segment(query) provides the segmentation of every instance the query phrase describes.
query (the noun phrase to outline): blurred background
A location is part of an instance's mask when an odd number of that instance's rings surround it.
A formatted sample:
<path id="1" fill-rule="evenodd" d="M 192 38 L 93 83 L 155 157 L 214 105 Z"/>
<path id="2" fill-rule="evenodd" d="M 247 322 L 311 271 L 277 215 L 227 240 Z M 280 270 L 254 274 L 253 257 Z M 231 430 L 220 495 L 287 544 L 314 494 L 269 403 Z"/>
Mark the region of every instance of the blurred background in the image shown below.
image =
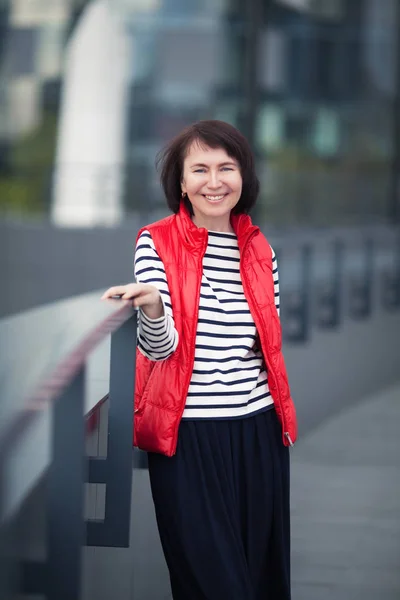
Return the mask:
<path id="1" fill-rule="evenodd" d="M 41 383 L 56 349 L 77 346 L 80 331 L 95 327 L 101 317 L 96 301 L 102 289 L 132 280 L 134 243 L 139 226 L 168 215 L 154 165 L 157 152 L 186 125 L 200 119 L 223 119 L 238 127 L 249 139 L 256 157 L 262 192 L 253 216 L 275 248 L 280 266 L 282 319 L 287 365 L 298 410 L 301 436 L 293 455 L 293 560 L 294 600 L 400 599 L 400 490 L 398 422 L 400 411 L 400 1 L 396 0 L 0 0 L 0 318 L 0 339 L 6 330 L 17 357 L 23 344 L 33 353 L 11 370 L 10 346 L 2 345 L 0 386 L 9 393 L 0 415 L 4 423 L 23 373 L 33 373 L 32 386 Z M 131 550 L 85 549 L 84 597 L 147 600 L 169 598 L 167 577 L 155 528 L 144 465 L 137 469 L 136 506 L 132 495 Z M 43 514 L 43 474 L 49 459 L 42 460 L 12 511 L 20 545 L 13 557 L 35 556 L 43 541 L 36 514 Z M 95 291 L 90 311 L 75 296 Z M 104 390 L 94 393 L 91 409 L 108 391 L 109 380 L 104 376 Z M 97 372 L 108 369 L 108 357 L 97 363 Z M 91 453 L 101 454 L 100 446 L 92 439 Z M 90 434 L 100 439 L 99 420 Z"/>
<path id="2" fill-rule="evenodd" d="M 138 225 L 167 214 L 154 165 L 156 152 L 186 124 L 202 118 L 220 118 L 238 126 L 252 144 L 262 185 L 256 220 L 271 230 L 394 224 L 399 221 L 400 111 L 400 20 L 397 0 L 175 0 L 97 0 L 2 0 L 0 16 L 0 152 L 1 275 L 8 283 L 0 298 L 1 316 L 44 302 L 131 278 L 131 263 L 126 263 Z M 99 245 L 110 258 L 95 275 L 96 249 Z M 120 229 L 129 231 L 129 248 L 118 239 Z M 77 244 L 81 263 L 76 265 Z M 51 271 L 51 287 L 45 283 Z"/>

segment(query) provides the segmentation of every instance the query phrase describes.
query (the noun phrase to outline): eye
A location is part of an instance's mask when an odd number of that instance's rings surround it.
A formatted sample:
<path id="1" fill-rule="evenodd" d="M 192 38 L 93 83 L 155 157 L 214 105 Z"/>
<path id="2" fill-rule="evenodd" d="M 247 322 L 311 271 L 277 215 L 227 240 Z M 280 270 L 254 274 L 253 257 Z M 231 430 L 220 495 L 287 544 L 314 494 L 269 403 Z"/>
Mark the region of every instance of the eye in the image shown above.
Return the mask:
<path id="1" fill-rule="evenodd" d="M 204 168 L 201 168 L 197 169 L 193 172 L 196 173 L 204 173 L 205 171 L 205 169 Z"/>
<path id="2" fill-rule="evenodd" d="M 223 167 L 222 170 L 232 171 L 233 169 L 234 168 L 228 167 Z"/>

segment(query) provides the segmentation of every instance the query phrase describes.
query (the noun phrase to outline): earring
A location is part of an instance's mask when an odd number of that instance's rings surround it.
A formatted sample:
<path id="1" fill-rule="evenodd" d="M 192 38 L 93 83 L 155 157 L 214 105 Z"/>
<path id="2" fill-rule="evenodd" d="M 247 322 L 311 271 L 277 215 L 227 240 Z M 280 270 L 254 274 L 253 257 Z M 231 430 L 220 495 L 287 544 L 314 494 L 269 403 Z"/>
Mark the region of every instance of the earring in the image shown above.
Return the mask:
<path id="1" fill-rule="evenodd" d="M 181 196 L 183 200 L 185 198 L 187 194 L 184 192 L 183 191 Z"/>

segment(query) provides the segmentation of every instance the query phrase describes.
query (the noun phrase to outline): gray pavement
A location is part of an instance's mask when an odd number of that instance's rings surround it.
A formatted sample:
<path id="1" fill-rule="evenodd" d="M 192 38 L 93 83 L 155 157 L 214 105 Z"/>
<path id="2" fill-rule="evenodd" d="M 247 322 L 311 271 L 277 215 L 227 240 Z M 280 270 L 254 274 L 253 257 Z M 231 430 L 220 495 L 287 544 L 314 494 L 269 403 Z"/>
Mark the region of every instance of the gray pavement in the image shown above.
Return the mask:
<path id="1" fill-rule="evenodd" d="M 343 411 L 298 442 L 292 452 L 292 562 L 293 600 L 400 600 L 400 385 Z"/>

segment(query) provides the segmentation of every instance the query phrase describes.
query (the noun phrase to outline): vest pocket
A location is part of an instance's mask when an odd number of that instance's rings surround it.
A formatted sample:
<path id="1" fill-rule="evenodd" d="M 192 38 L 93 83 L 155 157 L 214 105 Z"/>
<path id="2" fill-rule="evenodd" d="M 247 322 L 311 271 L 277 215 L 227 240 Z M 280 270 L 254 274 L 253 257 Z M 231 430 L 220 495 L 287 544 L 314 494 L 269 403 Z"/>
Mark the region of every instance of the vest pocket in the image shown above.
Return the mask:
<path id="1" fill-rule="evenodd" d="M 155 374 L 157 370 L 157 362 L 152 362 L 151 365 L 152 365 L 151 370 L 148 376 L 147 380 L 142 389 L 142 393 L 137 402 L 135 400 L 134 414 L 142 413 L 144 408 L 145 403 L 148 396 L 154 380 Z"/>
<path id="2" fill-rule="evenodd" d="M 269 329 L 269 344 L 274 351 L 280 352 L 282 347 L 282 328 L 280 319 L 274 302 L 269 305 L 270 318 L 271 325 Z"/>
<path id="3" fill-rule="evenodd" d="M 146 401 L 152 389 L 157 378 L 157 376 L 160 376 L 160 372 L 162 365 L 163 361 L 156 361 L 146 384 L 142 398 L 143 403 Z"/>

